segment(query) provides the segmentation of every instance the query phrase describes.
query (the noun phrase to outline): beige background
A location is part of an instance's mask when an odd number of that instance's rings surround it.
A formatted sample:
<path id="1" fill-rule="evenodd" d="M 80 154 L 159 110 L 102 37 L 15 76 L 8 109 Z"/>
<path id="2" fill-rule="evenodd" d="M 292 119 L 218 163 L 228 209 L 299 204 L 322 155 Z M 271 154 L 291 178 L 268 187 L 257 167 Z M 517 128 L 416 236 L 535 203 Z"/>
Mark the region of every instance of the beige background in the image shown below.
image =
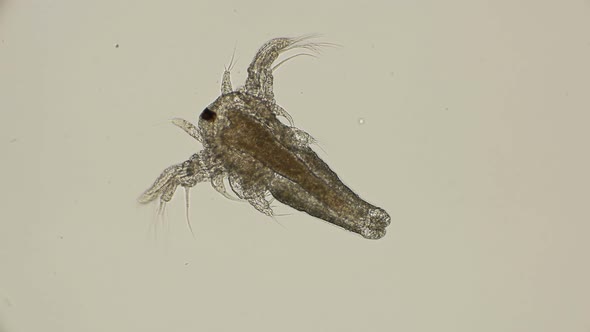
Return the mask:
<path id="1" fill-rule="evenodd" d="M 589 211 L 590 1 L 404 1 L 398 2 L 286 1 L 24 1 L 4 1 L 0 6 L 0 138 L 2 174 L 0 241 L 0 331 L 534 331 L 590 331 L 590 215 Z M 277 71 L 276 100 L 292 114 L 298 126 L 313 134 L 327 153 L 318 153 L 360 196 L 386 209 L 394 217 L 387 236 L 380 241 L 369 241 L 277 203 L 278 224 L 245 204 L 226 200 L 205 183 L 193 190 L 191 212 L 196 239 L 187 231 L 182 191 L 168 207 L 165 221 L 155 219 L 156 206 L 140 206 L 134 201 L 164 167 L 184 160 L 201 146 L 167 121 L 174 116 L 194 120 L 204 107 L 219 95 L 219 79 L 236 46 L 235 86 L 243 83 L 246 67 L 259 46 L 270 38 L 323 32 L 323 39 L 343 46 L 326 50 L 318 59 L 298 58 Z"/>

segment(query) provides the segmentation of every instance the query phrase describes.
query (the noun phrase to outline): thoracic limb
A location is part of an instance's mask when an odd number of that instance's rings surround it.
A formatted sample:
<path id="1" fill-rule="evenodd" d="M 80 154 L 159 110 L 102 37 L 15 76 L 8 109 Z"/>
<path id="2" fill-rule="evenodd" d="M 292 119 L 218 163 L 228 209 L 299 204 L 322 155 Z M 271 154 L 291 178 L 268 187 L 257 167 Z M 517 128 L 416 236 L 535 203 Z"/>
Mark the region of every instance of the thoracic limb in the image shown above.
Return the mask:
<path id="1" fill-rule="evenodd" d="M 193 154 L 189 159 L 182 163 L 171 166 L 165 169 L 155 181 L 152 186 L 145 191 L 138 199 L 139 203 L 148 203 L 159 197 L 162 203 L 169 202 L 178 186 L 189 188 L 195 186 L 197 183 L 205 181 L 209 179 L 208 172 L 204 164 L 200 153 L 198 154 Z"/>
<path id="2" fill-rule="evenodd" d="M 218 192 L 228 199 L 233 200 L 240 201 L 240 199 L 235 198 L 228 193 L 225 187 L 224 183 L 224 179 L 225 175 L 222 173 L 218 173 L 211 176 L 211 183 L 213 188 Z"/>
<path id="3" fill-rule="evenodd" d="M 270 201 L 266 199 L 267 193 L 263 190 L 248 189 L 243 186 L 239 177 L 233 174 L 230 174 L 228 179 L 231 188 L 234 193 L 241 199 L 245 200 L 257 210 L 263 213 L 268 216 L 273 216 L 274 213 L 270 205 Z"/>
<path id="4" fill-rule="evenodd" d="M 268 216 L 272 216 L 275 214 L 274 213 L 270 205 L 270 202 L 263 196 L 265 195 L 260 195 L 247 199 L 251 206 L 252 206 L 257 210 Z"/>
<path id="5" fill-rule="evenodd" d="M 290 126 L 294 126 L 294 122 L 293 119 L 289 113 L 280 106 L 279 105 L 275 103 L 272 108 L 273 113 L 277 116 L 281 116 L 285 118 L 286 118 L 290 125 Z"/>

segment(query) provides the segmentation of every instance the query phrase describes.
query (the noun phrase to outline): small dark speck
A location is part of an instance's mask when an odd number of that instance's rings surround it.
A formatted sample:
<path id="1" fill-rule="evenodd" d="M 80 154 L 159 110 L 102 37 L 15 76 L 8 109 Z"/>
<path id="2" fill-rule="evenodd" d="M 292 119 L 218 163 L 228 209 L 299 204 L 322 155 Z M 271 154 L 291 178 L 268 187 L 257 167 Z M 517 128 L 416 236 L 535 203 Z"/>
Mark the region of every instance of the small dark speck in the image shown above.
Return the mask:
<path id="1" fill-rule="evenodd" d="M 393 71 L 388 74 L 392 77 L 394 76 L 394 72 Z"/>
<path id="2" fill-rule="evenodd" d="M 119 44 L 115 44 L 115 48 L 119 48 Z"/>
<path id="3" fill-rule="evenodd" d="M 59 239 L 63 240 L 63 236 L 59 236 Z"/>
<path id="4" fill-rule="evenodd" d="M 303 95 L 303 91 L 300 91 L 300 94 Z"/>
<path id="5" fill-rule="evenodd" d="M 17 142 L 17 138 L 15 138 L 11 140 L 10 139 L 9 143 L 13 143 Z"/>
<path id="6" fill-rule="evenodd" d="M 233 12 L 237 14 L 238 13 L 237 9 L 233 9 Z"/>
<path id="7" fill-rule="evenodd" d="M 187 266 L 190 264 L 187 262 L 186 261 L 184 265 Z"/>
<path id="8" fill-rule="evenodd" d="M 448 111 L 448 109 L 450 108 L 448 108 L 448 107 L 444 109 Z"/>

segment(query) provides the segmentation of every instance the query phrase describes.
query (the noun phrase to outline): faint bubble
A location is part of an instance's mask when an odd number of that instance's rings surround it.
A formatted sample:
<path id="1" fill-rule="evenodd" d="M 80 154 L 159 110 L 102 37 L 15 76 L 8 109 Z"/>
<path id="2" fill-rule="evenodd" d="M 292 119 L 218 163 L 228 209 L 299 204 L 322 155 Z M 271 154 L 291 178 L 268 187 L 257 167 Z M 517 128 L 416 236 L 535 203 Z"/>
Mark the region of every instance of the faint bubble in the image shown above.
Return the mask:
<path id="1" fill-rule="evenodd" d="M 365 119 L 363 118 L 359 118 L 358 120 L 358 124 L 360 125 L 364 125 L 365 123 Z"/>

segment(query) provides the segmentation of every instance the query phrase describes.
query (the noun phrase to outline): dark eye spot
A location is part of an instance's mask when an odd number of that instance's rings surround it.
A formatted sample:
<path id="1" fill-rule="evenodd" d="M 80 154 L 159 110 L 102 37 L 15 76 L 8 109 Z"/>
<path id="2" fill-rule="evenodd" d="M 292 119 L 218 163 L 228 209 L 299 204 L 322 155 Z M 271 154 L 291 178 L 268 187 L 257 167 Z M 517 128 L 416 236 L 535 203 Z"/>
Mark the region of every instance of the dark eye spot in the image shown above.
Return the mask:
<path id="1" fill-rule="evenodd" d="M 205 108 L 203 112 L 201 113 L 200 118 L 206 121 L 214 121 L 216 118 L 217 114 L 209 109 L 210 108 Z"/>

